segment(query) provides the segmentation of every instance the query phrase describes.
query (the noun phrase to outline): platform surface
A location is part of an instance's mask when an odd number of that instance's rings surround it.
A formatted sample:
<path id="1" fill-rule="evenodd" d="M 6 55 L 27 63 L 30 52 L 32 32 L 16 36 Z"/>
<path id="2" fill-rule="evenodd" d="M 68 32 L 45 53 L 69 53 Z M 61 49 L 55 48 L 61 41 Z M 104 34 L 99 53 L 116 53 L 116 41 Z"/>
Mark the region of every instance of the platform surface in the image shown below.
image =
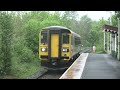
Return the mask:
<path id="1" fill-rule="evenodd" d="M 81 79 L 120 79 L 120 61 L 117 61 L 119 60 L 113 58 L 111 55 L 107 54 L 91 54 L 93 53 L 89 54 L 87 59 L 86 62 L 82 75 Z"/>
<path id="2" fill-rule="evenodd" d="M 83 71 L 87 58 L 89 54 L 90 53 L 82 53 L 74 62 L 65 72 L 59 79 L 80 79 L 82 75 Z"/>

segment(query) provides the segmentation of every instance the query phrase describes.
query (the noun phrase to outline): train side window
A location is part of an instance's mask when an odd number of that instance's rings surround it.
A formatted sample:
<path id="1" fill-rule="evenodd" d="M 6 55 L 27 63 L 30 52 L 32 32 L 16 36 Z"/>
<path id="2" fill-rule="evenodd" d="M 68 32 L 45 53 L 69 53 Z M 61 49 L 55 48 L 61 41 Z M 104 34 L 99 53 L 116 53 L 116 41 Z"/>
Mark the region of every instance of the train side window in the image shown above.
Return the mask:
<path id="1" fill-rule="evenodd" d="M 47 32 L 42 32 L 41 35 L 41 43 L 46 44 L 47 42 Z"/>
<path id="2" fill-rule="evenodd" d="M 74 45 L 74 37 L 72 35 L 71 40 L 71 44 Z"/>
<path id="3" fill-rule="evenodd" d="M 75 45 L 80 45 L 81 43 L 80 38 L 76 37 L 75 38 Z"/>
<path id="4" fill-rule="evenodd" d="M 63 44 L 69 44 L 69 35 L 63 35 Z"/>

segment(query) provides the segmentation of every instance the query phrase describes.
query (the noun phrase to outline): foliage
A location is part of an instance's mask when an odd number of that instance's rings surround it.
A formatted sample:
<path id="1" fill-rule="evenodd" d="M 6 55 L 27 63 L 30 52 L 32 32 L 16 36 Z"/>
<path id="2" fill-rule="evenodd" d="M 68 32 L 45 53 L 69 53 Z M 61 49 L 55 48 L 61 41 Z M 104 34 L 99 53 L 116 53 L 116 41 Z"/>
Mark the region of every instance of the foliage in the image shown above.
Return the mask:
<path id="1" fill-rule="evenodd" d="M 0 12 L 0 27 L 1 31 L 0 29 L 1 35 L 1 50 L 0 51 L 1 55 L 0 56 L 1 62 L 3 65 L 2 70 L 1 71 L 5 74 L 10 74 L 11 70 L 11 47 L 12 33 L 12 29 L 11 16 L 6 12 Z"/>
<path id="2" fill-rule="evenodd" d="M 117 52 L 116 52 L 112 50 L 112 56 L 115 58 L 117 58 Z"/>
<path id="3" fill-rule="evenodd" d="M 86 38 L 89 38 L 85 36 L 88 36 L 92 29 L 92 20 L 86 15 L 84 16 L 82 16 L 80 20 L 80 30 L 79 34 L 81 35 L 82 42 L 84 46 L 88 47 L 89 45 L 89 40 Z"/>
<path id="4" fill-rule="evenodd" d="M 116 27 L 117 25 L 118 27 L 118 22 L 117 17 L 118 16 L 114 15 L 111 17 L 112 25 Z"/>
<path id="5" fill-rule="evenodd" d="M 115 11 L 115 12 L 114 16 L 113 14 L 111 18 L 112 24 L 112 25 L 117 27 L 118 25 L 118 17 L 120 20 L 120 11 Z"/>
<path id="6" fill-rule="evenodd" d="M 120 11 L 115 11 L 115 14 L 117 18 L 120 18 Z"/>
<path id="7" fill-rule="evenodd" d="M 92 46 L 98 43 L 99 41 L 99 36 L 98 38 L 99 35 L 100 34 L 96 32 L 98 31 L 91 31 L 88 36 L 88 40 L 90 43 L 91 41 L 90 46 Z"/>

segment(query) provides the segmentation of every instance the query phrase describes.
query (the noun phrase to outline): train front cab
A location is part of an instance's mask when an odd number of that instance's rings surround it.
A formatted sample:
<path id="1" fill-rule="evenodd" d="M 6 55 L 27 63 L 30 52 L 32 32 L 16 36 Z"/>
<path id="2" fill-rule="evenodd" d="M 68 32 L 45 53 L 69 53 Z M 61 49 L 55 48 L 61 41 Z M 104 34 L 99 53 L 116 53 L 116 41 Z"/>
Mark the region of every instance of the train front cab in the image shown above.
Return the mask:
<path id="1" fill-rule="evenodd" d="M 63 67 L 67 65 L 70 59 L 71 49 L 71 33 L 62 32 L 62 30 L 50 30 L 46 31 L 48 30 L 44 31 L 44 30 L 40 33 L 39 38 L 40 41 L 39 46 L 39 57 L 41 60 L 41 64 L 42 66 L 51 67 Z"/>

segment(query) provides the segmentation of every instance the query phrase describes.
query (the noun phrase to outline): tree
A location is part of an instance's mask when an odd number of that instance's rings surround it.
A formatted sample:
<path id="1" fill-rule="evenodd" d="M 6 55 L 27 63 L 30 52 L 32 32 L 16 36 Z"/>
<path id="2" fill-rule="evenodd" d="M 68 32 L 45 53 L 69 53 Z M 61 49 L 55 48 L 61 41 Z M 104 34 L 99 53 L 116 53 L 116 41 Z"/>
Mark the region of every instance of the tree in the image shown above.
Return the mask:
<path id="1" fill-rule="evenodd" d="M 116 27 L 118 24 L 117 16 L 116 15 L 112 15 L 111 19 L 112 23 L 112 25 Z"/>
<path id="2" fill-rule="evenodd" d="M 115 11 L 115 14 L 117 18 L 120 18 L 120 11 Z"/>
<path id="3" fill-rule="evenodd" d="M 91 30 L 88 36 L 88 41 L 91 43 L 89 43 L 92 48 L 93 45 L 97 45 L 98 41 L 99 43 L 100 36 L 99 38 L 99 33 L 96 31 L 92 30 L 92 32 Z"/>
<path id="4" fill-rule="evenodd" d="M 104 50 L 103 46 L 104 48 L 103 44 L 104 40 L 103 36 L 104 38 L 102 30 L 103 25 L 108 23 L 108 21 L 104 20 L 104 18 L 100 19 L 99 21 L 95 22 L 94 23 L 92 26 L 92 30 L 96 31 L 96 35 L 98 36 L 94 37 L 97 39 L 96 45 L 97 51 L 103 51 Z"/>
<path id="5" fill-rule="evenodd" d="M 12 36 L 12 32 L 13 28 L 12 30 L 12 25 L 11 21 L 12 19 L 10 15 L 6 12 L 0 12 L 0 22 L 1 36 L 1 55 L 0 59 L 2 60 L 3 65 L 3 69 L 2 69 L 4 72 L 4 74 L 10 74 L 11 70 L 11 57 L 12 59 L 11 54 L 11 44 Z"/>
<path id="6" fill-rule="evenodd" d="M 88 36 L 92 28 L 92 22 L 91 18 L 90 18 L 86 15 L 85 15 L 81 17 L 80 22 L 80 26 L 79 35 L 80 33 L 82 40 L 82 44 L 83 42 L 84 46 L 89 46 L 89 41 L 87 40 L 87 36 Z"/>
<path id="7" fill-rule="evenodd" d="M 38 21 L 34 19 L 30 19 L 27 23 L 25 27 L 25 32 L 24 30 L 25 34 L 25 38 L 27 47 L 28 47 L 35 53 L 39 52 L 38 51 L 38 43 L 39 39 L 38 34 L 39 36 L 38 32 L 39 34 L 39 22 Z"/>

